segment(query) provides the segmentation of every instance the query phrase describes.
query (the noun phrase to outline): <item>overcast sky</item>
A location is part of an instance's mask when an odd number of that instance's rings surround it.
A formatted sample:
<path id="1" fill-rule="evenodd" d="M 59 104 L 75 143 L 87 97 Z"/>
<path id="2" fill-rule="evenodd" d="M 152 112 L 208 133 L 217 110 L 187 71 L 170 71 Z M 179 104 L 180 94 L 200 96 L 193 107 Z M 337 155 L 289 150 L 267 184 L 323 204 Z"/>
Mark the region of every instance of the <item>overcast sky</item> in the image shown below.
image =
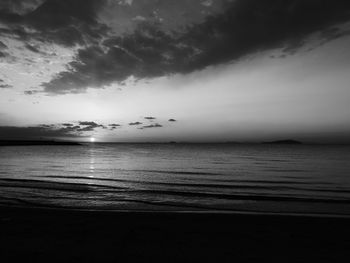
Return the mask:
<path id="1" fill-rule="evenodd" d="M 350 2 L 345 0 L 151 0 L 2 0 L 0 4 L 0 139 L 29 139 L 50 138 L 88 140 L 91 136 L 100 141 L 230 141 L 253 142 L 282 139 L 296 139 L 313 142 L 350 142 Z"/>

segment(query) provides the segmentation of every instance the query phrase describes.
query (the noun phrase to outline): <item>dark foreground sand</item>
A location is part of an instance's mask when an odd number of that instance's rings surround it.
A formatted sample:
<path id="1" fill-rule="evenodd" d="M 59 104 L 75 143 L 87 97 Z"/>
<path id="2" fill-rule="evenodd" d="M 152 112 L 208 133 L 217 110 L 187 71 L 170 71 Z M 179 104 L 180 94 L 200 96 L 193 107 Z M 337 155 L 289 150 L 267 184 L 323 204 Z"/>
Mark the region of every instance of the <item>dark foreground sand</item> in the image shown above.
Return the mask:
<path id="1" fill-rule="evenodd" d="M 115 212 L 98 212 L 34 209 L 0 208 L 0 262 L 133 262 L 137 261 L 148 262 L 160 261 L 165 262 L 201 262 L 205 261 L 228 262 L 350 262 L 350 219 L 283 216 L 227 214 L 169 213 Z"/>

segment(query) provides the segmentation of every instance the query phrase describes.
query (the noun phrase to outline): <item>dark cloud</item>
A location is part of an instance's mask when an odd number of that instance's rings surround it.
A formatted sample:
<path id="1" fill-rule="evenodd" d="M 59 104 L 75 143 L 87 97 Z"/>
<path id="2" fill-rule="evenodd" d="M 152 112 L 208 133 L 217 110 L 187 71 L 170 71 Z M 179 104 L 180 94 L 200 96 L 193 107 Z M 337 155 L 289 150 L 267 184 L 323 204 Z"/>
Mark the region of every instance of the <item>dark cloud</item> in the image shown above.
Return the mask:
<path id="1" fill-rule="evenodd" d="M 97 44 L 79 50 L 75 60 L 69 64 L 69 70 L 60 73 L 49 82 L 42 84 L 46 92 L 59 94 L 61 93 L 82 92 L 88 87 L 102 87 L 116 81 L 121 82 L 133 75 L 136 79 L 151 78 L 177 73 L 185 74 L 214 65 L 235 61 L 245 56 L 256 52 L 274 48 L 284 48 L 284 52 L 289 54 L 293 53 L 305 44 L 306 37 L 315 32 L 325 32 L 329 33 L 319 36 L 328 41 L 344 34 L 336 25 L 349 21 L 350 17 L 350 2 L 345 0 L 334 1 L 330 0 L 237 0 L 227 2 L 224 13 L 207 16 L 204 22 L 190 25 L 179 31 L 165 31 L 159 23 L 152 23 L 148 21 L 141 21 L 133 32 L 127 33 L 121 36 L 110 36 L 104 41 L 102 46 Z M 87 18 L 92 16 L 77 16 L 77 12 L 81 15 L 73 6 L 73 14 L 89 24 L 93 23 Z M 67 22 L 53 19 L 55 25 L 68 26 Z M 86 4 L 91 7 L 93 0 Z M 328 32 L 331 26 L 332 33 Z"/>
<path id="2" fill-rule="evenodd" d="M 0 138 L 9 139 L 37 139 L 41 137 L 46 138 L 53 137 L 83 137 L 85 136 L 84 132 L 91 132 L 99 128 L 106 129 L 109 127 L 90 121 L 82 121 L 77 125 L 73 123 L 51 124 L 45 124 L 27 127 L 4 126 L 0 126 Z"/>
<path id="3" fill-rule="evenodd" d="M 0 87 L 1 89 L 12 88 L 12 86 L 8 84 L 0 84 Z"/>
<path id="4" fill-rule="evenodd" d="M 146 125 L 147 126 L 142 126 L 142 129 L 149 128 L 158 128 L 163 127 L 163 126 L 157 123 L 156 124 Z"/>
<path id="5" fill-rule="evenodd" d="M 77 134 L 77 133 L 79 134 L 81 127 L 78 125 L 71 125 L 69 126 L 62 124 L 63 127 L 60 127 L 61 130 L 66 132 L 73 133 Z"/>
<path id="6" fill-rule="evenodd" d="M 8 48 L 1 40 L 0 42 L 0 50 L 3 49 L 7 49 Z"/>
<path id="7" fill-rule="evenodd" d="M 97 124 L 96 122 L 90 121 L 81 121 L 80 120 L 79 125 L 84 126 L 84 127 L 78 129 L 78 131 L 83 132 L 88 131 L 92 131 L 96 129 L 97 128 L 107 129 L 107 127 L 101 124 Z"/>
<path id="8" fill-rule="evenodd" d="M 155 120 L 157 118 L 153 117 L 144 117 L 144 119 L 149 120 Z"/>
<path id="9" fill-rule="evenodd" d="M 44 0 L 1 0 L 0 5 L 0 12 L 8 13 L 12 13 L 22 15 L 32 11 L 38 7 L 38 6 L 44 2 Z"/>
<path id="10" fill-rule="evenodd" d="M 23 94 L 28 95 L 34 95 L 38 93 L 40 93 L 40 91 L 36 90 L 28 90 L 23 92 L 25 93 Z"/>
<path id="11" fill-rule="evenodd" d="M 80 120 L 79 125 L 86 125 L 98 127 L 99 125 L 96 123 L 92 121 L 81 121 Z"/>
<path id="12" fill-rule="evenodd" d="M 167 120 L 170 122 L 176 122 L 178 120 L 172 119 Z"/>
<path id="13" fill-rule="evenodd" d="M 39 51 L 38 47 L 28 44 L 26 44 L 25 47 L 29 50 L 36 53 L 40 53 L 40 49 Z"/>
<path id="14" fill-rule="evenodd" d="M 131 126 L 141 125 L 143 123 L 139 122 L 132 122 L 128 124 Z"/>
<path id="15" fill-rule="evenodd" d="M 97 127 L 91 126 L 86 126 L 82 128 L 79 128 L 78 131 L 81 132 L 86 132 L 95 131 L 93 130 Z"/>
<path id="16" fill-rule="evenodd" d="M 7 55 L 7 53 L 5 52 L 0 51 L 0 59 L 2 57 L 6 57 Z"/>
<path id="17" fill-rule="evenodd" d="M 114 131 L 114 129 L 122 127 L 122 125 L 118 124 L 110 124 L 108 125 L 112 131 L 113 129 Z"/>
<path id="18" fill-rule="evenodd" d="M 102 48 L 97 46 L 93 46 L 86 49 L 79 49 L 77 56 L 77 60 L 70 63 L 69 66 L 72 70 L 59 73 L 54 79 L 47 83 L 42 84 L 46 92 L 55 93 L 79 92 L 84 91 L 87 87 L 92 86 L 98 87 L 109 84 L 117 79 L 124 80 L 129 77 L 139 64 L 138 59 L 124 49 L 116 47 L 109 48 L 107 52 L 104 52 Z"/>
<path id="19" fill-rule="evenodd" d="M 66 66 L 67 70 L 60 72 L 51 81 L 43 83 L 44 92 L 56 94 L 75 93 L 83 92 L 89 87 L 102 87 L 115 82 L 121 83 L 132 76 L 140 80 L 179 73 L 184 74 L 203 69 L 209 66 L 232 62 L 252 53 L 274 48 L 282 48 L 285 53 L 292 54 L 305 44 L 306 37 L 315 32 L 322 32 L 318 35 L 324 42 L 340 37 L 345 34 L 337 25 L 350 20 L 350 2 L 346 0 L 333 1 L 329 0 L 260 0 L 204 1 L 204 7 L 223 5 L 222 11 L 199 16 L 203 10 L 188 9 L 199 18 L 181 27 L 169 26 L 169 22 L 163 22 L 156 11 L 151 14 L 158 19 L 138 19 L 135 26 L 121 35 L 115 35 L 113 30 L 98 17 L 101 10 L 105 12 L 111 1 L 103 0 L 30 0 L 26 1 L 12 0 L 1 0 L 0 5 L 0 22 L 5 25 L 0 31 L 0 35 L 10 36 L 22 41 L 27 49 L 40 54 L 40 46 L 30 44 L 32 39 L 37 43 L 54 43 L 70 47 L 81 46 L 74 60 Z M 148 5 L 158 5 L 163 12 L 165 6 L 176 8 L 188 5 L 186 1 L 176 4 L 171 1 L 165 1 L 160 4 L 157 0 Z M 141 11 L 145 9 L 146 1 L 141 1 L 117 11 L 121 14 L 134 7 Z M 3 50 L 7 46 L 0 41 L 0 57 L 8 56 Z M 178 16 L 175 20 L 181 21 Z M 192 17 L 190 12 L 187 16 Z"/>
<path id="20" fill-rule="evenodd" d="M 98 22 L 97 15 L 101 7 L 105 4 L 105 0 L 61 0 L 31 1 L 33 6 L 36 4 L 35 8 L 27 8 L 27 12 L 16 12 L 15 10 L 21 9 L 21 5 L 20 1 L 5 1 L 5 4 L 0 5 L 0 21 L 8 26 L 10 29 L 3 29 L 2 33 L 15 37 L 22 40 L 27 40 L 34 39 L 38 41 L 49 43 L 54 42 L 62 45 L 71 47 L 77 44 L 81 45 L 95 43 L 101 40 L 102 36 L 106 35 L 109 27 Z M 30 50 L 35 51 L 27 46 Z"/>
<path id="21" fill-rule="evenodd" d="M 6 84 L 4 80 L 0 79 L 0 88 L 4 88 L 3 89 L 7 88 L 11 88 L 12 86 L 8 84 Z"/>
<path id="22" fill-rule="evenodd" d="M 115 123 L 107 125 L 110 127 L 110 130 L 114 130 L 123 126 L 119 124 L 113 124 Z"/>
<path id="23" fill-rule="evenodd" d="M 24 127 L 4 126 L 0 126 L 0 138 L 7 140 L 12 139 L 28 140 L 32 139 L 49 138 L 72 137 L 80 137 L 84 136 L 80 133 L 77 133 L 75 129 L 67 128 L 57 127 L 50 125 L 38 125 L 40 126 Z"/>

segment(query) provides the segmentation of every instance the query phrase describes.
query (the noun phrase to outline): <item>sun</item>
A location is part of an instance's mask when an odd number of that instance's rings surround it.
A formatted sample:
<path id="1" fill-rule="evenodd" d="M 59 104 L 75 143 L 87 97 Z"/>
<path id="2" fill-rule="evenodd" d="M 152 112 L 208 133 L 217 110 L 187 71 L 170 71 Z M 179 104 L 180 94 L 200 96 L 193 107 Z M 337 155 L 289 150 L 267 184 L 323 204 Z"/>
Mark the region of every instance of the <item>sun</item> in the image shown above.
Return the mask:
<path id="1" fill-rule="evenodd" d="M 90 138 L 90 142 L 95 142 L 95 138 L 91 137 Z"/>

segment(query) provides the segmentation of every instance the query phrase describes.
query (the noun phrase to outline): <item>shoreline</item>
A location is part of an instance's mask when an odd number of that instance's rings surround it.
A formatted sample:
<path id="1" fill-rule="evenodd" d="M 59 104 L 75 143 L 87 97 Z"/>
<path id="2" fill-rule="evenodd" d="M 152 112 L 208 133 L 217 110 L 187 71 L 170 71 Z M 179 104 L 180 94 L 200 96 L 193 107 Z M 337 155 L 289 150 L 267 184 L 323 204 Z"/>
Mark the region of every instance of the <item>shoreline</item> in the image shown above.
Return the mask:
<path id="1" fill-rule="evenodd" d="M 338 218 L 280 215 L 228 213 L 169 212 L 113 211 L 98 211 L 34 208 L 6 208 L 2 206 L 0 210 L 0 241 L 3 252 L 1 258 L 12 259 L 4 262 L 19 262 L 23 261 L 38 262 L 115 262 L 119 260 L 130 262 L 137 260 L 150 261 L 171 261 L 216 260 L 220 262 L 242 261 L 247 262 L 301 262 L 311 260 L 321 262 L 336 262 L 350 257 L 350 218 Z"/>

